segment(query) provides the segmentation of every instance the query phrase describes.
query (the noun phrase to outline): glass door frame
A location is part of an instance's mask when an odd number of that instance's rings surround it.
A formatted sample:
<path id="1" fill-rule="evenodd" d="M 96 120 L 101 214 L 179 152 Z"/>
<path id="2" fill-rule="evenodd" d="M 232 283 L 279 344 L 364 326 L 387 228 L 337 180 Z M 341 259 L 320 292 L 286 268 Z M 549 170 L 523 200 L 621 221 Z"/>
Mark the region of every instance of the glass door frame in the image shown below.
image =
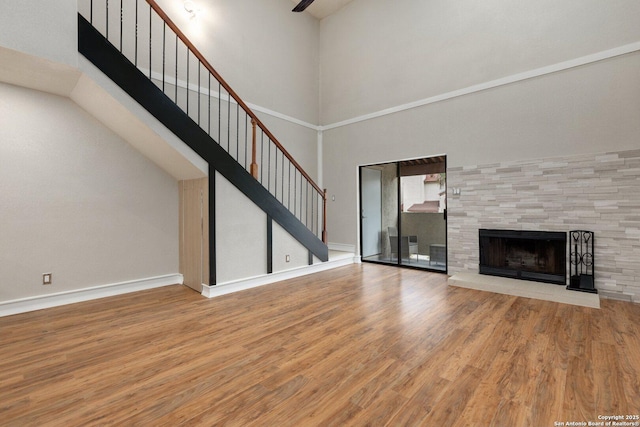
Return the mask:
<path id="1" fill-rule="evenodd" d="M 445 223 L 444 232 L 445 245 L 444 264 L 444 270 L 440 269 L 417 265 L 408 264 L 403 262 L 402 245 L 402 209 L 403 211 L 402 201 L 401 164 L 403 160 L 379 163 L 367 164 L 358 166 L 358 177 L 359 181 L 358 185 L 359 209 L 358 215 L 360 236 L 359 240 L 361 261 L 366 262 L 384 265 L 389 265 L 431 272 L 448 274 L 448 220 L 447 216 L 448 200 L 444 209 L 444 219 Z M 363 169 L 377 166 L 382 167 L 387 166 L 395 163 L 395 169 L 397 181 L 396 191 L 397 197 L 397 222 L 396 226 L 397 232 L 396 240 L 397 254 L 397 260 L 394 262 L 391 257 L 388 261 L 377 259 L 366 259 L 363 255 L 363 190 Z M 444 167 L 445 175 L 447 170 L 446 155 L 443 155 L 444 159 Z M 447 181 L 445 177 L 444 191 L 446 195 L 447 187 Z M 432 157 L 422 157 L 415 160 L 431 158 Z M 384 206 L 384 196 L 382 203 Z"/>

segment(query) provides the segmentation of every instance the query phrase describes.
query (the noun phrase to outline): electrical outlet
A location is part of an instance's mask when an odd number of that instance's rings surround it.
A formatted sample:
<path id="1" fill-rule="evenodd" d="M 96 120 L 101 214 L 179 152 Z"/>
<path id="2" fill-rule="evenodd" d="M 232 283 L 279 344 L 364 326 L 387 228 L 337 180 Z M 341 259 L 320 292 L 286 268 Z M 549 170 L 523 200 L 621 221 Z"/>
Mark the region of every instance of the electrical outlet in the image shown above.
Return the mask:
<path id="1" fill-rule="evenodd" d="M 43 285 L 50 285 L 52 282 L 52 273 L 44 273 L 43 276 Z"/>
<path id="2" fill-rule="evenodd" d="M 285 260 L 287 263 L 290 262 L 290 255 L 287 254 L 285 257 Z"/>

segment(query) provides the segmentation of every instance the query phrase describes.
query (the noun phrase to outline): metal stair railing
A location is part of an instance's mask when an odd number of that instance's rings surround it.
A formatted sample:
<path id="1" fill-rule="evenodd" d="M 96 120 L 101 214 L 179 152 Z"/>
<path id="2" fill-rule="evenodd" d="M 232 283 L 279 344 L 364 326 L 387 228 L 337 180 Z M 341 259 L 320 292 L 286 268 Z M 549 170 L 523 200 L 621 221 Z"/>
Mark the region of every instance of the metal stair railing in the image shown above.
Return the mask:
<path id="1" fill-rule="evenodd" d="M 179 107 L 266 189 L 309 230 L 326 244 L 326 190 L 322 190 L 297 162 L 272 133 L 211 65 L 208 61 L 154 0 L 80 0 L 79 13 L 148 78 L 173 102 Z"/>

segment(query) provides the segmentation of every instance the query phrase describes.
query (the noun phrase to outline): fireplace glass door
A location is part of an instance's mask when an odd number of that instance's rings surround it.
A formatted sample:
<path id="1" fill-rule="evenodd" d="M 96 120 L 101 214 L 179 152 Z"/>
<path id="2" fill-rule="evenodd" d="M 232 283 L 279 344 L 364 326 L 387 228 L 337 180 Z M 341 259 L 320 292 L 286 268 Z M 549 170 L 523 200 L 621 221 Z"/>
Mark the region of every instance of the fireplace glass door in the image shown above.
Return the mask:
<path id="1" fill-rule="evenodd" d="M 479 229 L 480 262 L 479 269 L 481 274 L 485 274 L 531 280 L 564 285 L 566 281 L 566 232 L 507 230 L 501 230 Z"/>

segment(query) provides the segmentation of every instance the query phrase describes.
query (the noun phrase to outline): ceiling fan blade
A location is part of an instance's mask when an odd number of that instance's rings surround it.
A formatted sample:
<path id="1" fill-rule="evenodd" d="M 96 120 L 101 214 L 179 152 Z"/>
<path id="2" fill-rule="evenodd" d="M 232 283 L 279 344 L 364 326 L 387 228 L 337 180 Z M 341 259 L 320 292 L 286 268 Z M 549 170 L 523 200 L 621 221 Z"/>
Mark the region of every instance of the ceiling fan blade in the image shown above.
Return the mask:
<path id="1" fill-rule="evenodd" d="M 293 9 L 291 10 L 294 12 L 301 12 L 305 10 L 314 0 L 303 0 Z"/>

